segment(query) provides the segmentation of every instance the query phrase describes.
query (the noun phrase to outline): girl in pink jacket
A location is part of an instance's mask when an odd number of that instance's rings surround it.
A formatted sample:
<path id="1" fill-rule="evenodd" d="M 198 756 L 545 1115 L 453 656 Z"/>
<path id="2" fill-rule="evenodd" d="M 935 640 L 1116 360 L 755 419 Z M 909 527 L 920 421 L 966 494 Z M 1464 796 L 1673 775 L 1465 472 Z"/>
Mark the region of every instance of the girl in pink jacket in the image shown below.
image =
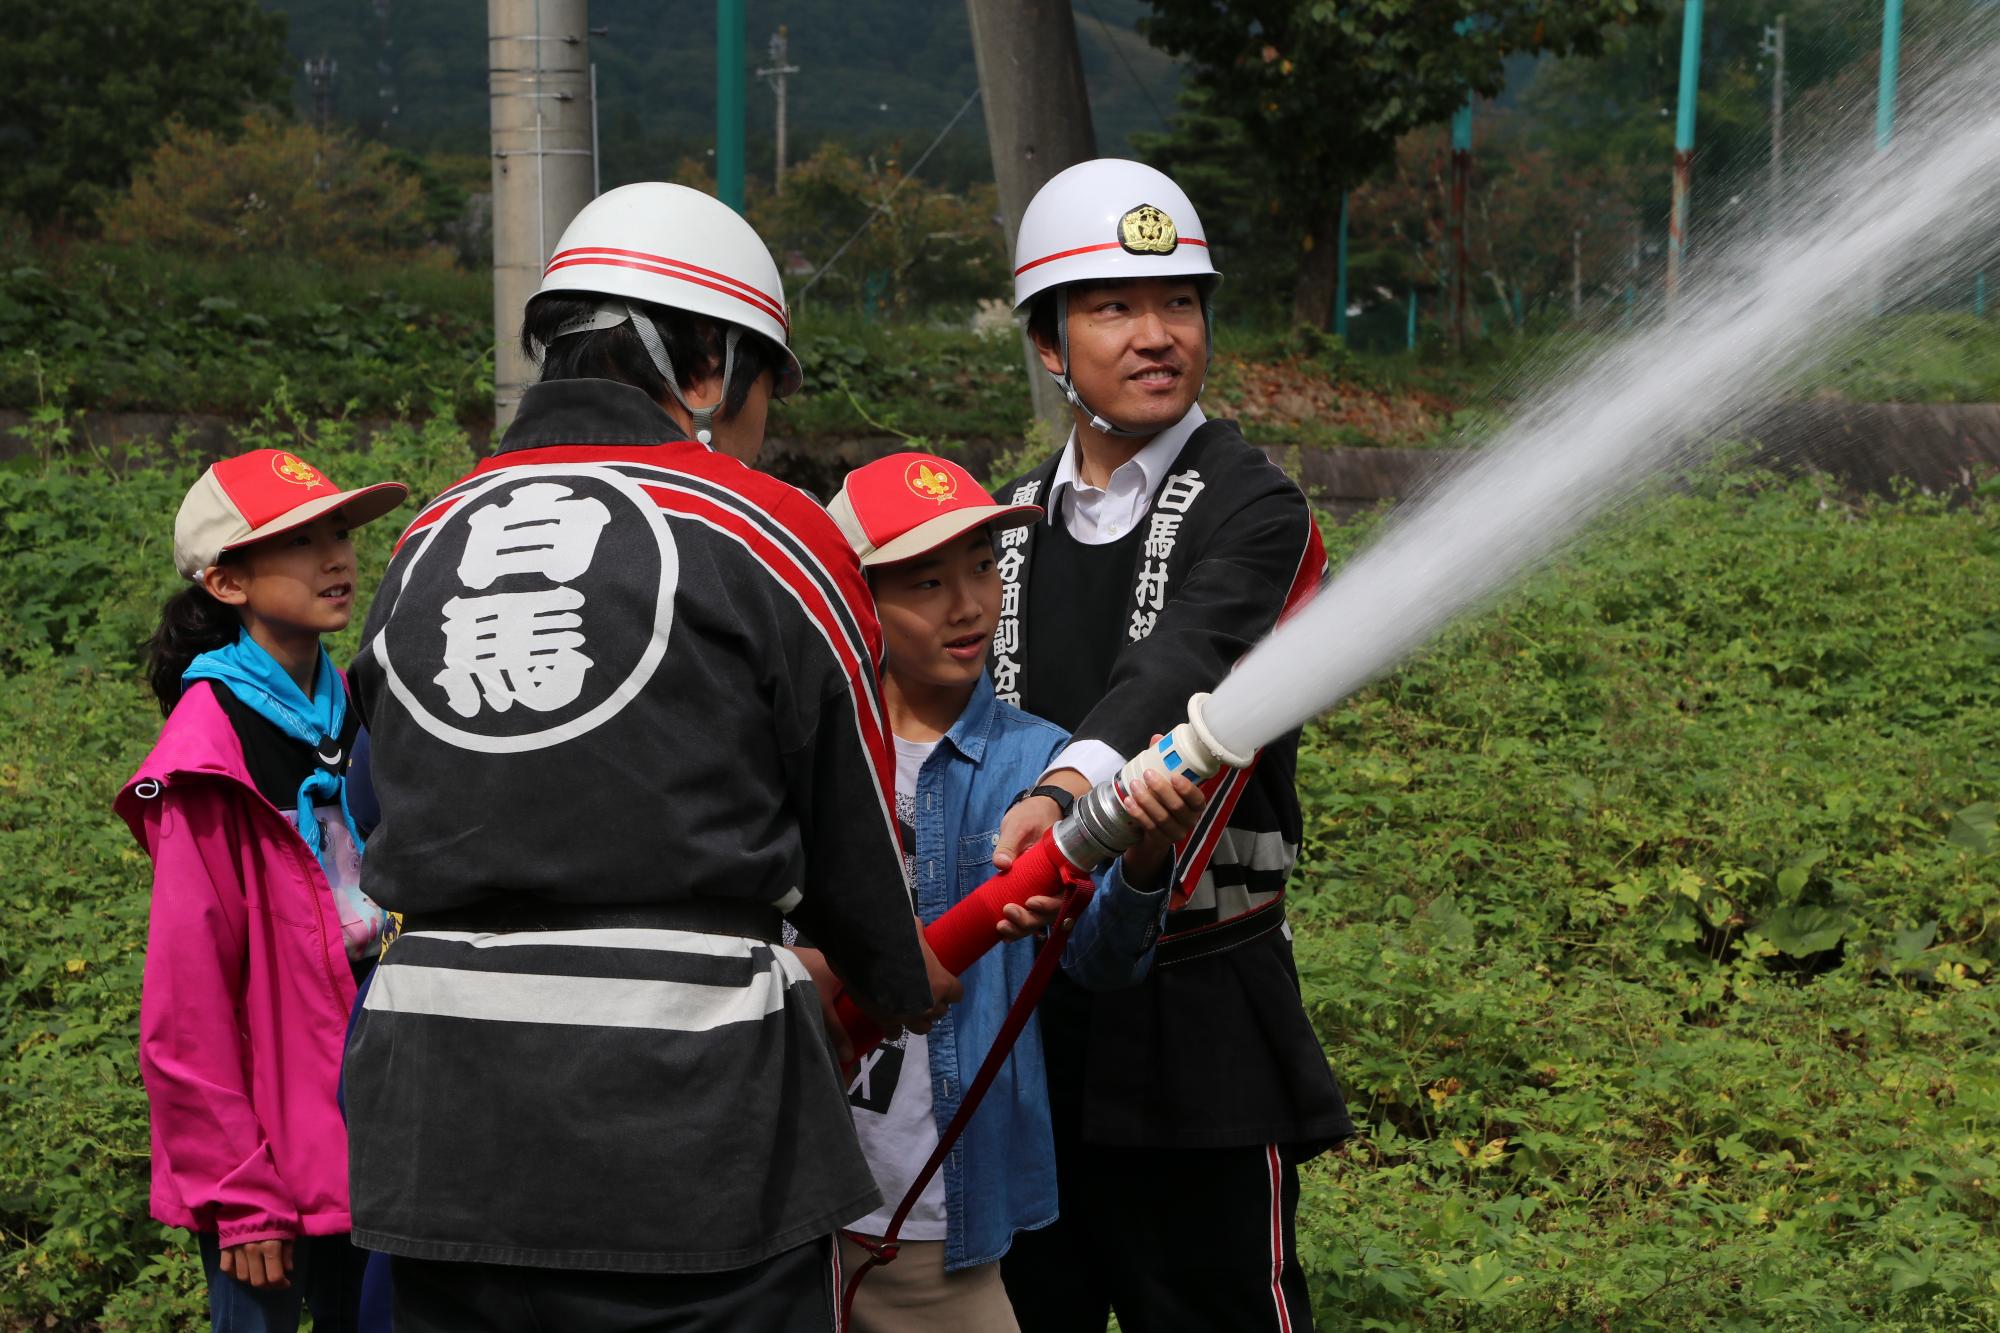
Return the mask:
<path id="1" fill-rule="evenodd" d="M 372 965 L 386 917 L 357 887 L 362 838 L 348 810 L 344 779 L 360 725 L 320 637 L 346 627 L 352 615 L 356 572 L 350 529 L 394 509 L 407 493 L 397 482 L 343 492 L 295 454 L 266 448 L 215 464 L 191 488 L 175 520 L 175 565 L 191 585 L 169 599 L 149 648 L 148 676 L 167 718 L 157 745 L 117 799 L 117 809 L 155 862 L 142 1006 L 140 1064 L 150 1103 L 153 1217 L 195 1233 L 208 1279 L 213 1328 L 296 1331 L 303 1303 L 321 1331 L 353 1328 L 364 1256 L 348 1243 L 347 1141 L 336 1098 L 345 1025 L 359 979 Z"/>

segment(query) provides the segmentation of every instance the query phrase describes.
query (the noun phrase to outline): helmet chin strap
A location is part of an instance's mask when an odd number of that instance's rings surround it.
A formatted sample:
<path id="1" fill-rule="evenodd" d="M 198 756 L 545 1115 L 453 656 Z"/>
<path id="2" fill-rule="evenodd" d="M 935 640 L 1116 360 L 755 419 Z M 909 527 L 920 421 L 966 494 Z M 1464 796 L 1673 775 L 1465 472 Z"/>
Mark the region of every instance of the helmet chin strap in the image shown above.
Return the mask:
<path id="1" fill-rule="evenodd" d="M 551 341 L 579 332 L 607 329 L 629 322 L 672 397 L 689 415 L 694 438 L 705 446 L 712 444 L 715 414 L 727 400 L 737 348 L 744 329 L 740 325 L 728 324 L 725 340 L 721 390 L 715 403 L 699 408 L 690 403 L 682 389 L 657 327 L 649 316 L 626 302 L 608 301 L 599 304 L 589 313 L 566 322 L 557 329 Z M 545 355 L 545 349 L 537 345 L 537 361 Z"/>
<path id="2" fill-rule="evenodd" d="M 627 305 L 626 314 L 673 398 L 689 415 L 694 438 L 705 446 L 712 444 L 714 416 L 727 400 L 737 348 L 742 332 L 741 326 L 730 324 L 726 332 L 721 388 L 715 403 L 699 408 L 689 402 L 681 387 L 656 327 L 650 317 Z"/>
<path id="3" fill-rule="evenodd" d="M 1072 405 L 1087 415 L 1089 427 L 1108 435 L 1127 438 L 1146 438 L 1159 433 L 1159 429 L 1133 430 L 1117 425 L 1097 412 L 1085 402 L 1075 387 L 1071 373 L 1067 320 L 1068 310 L 1067 290 L 1065 286 L 1056 288 L 1056 323 L 1061 364 L 1061 373 L 1051 373 L 1051 377 Z M 1195 395 L 1198 400 L 1212 356 L 1212 322 L 1205 294 L 1202 300 L 1205 334 L 1205 356 L 1202 380 Z"/>

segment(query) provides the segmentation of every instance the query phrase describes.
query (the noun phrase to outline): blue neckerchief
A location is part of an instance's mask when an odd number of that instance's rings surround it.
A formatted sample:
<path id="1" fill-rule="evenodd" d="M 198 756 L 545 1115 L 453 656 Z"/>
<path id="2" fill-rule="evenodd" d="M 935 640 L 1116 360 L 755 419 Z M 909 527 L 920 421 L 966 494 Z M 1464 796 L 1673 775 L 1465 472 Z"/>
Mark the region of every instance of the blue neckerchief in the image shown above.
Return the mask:
<path id="1" fill-rule="evenodd" d="M 201 679 L 220 681 L 243 703 L 285 735 L 323 754 L 329 745 L 338 746 L 346 715 L 346 691 L 324 647 L 320 647 L 312 699 L 308 699 L 293 678 L 245 631 L 230 645 L 198 655 L 182 675 L 183 685 Z M 344 777 L 316 768 L 300 785 L 295 802 L 298 833 L 332 881 L 334 874 L 314 808 L 321 800 L 338 804 L 358 854 L 365 847 L 363 838 L 349 809 Z"/>

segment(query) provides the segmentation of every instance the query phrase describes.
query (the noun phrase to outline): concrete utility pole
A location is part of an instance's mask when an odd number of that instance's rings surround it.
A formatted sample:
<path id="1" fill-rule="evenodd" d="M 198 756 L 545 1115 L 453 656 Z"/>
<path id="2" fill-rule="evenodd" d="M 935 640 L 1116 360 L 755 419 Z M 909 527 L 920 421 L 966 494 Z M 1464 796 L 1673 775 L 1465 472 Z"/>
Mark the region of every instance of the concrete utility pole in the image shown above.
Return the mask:
<path id="1" fill-rule="evenodd" d="M 303 67 L 313 101 L 315 126 L 322 137 L 327 134 L 330 123 L 330 112 L 334 82 L 338 71 L 337 61 L 323 54 L 305 61 Z"/>
<path id="2" fill-rule="evenodd" d="M 1084 80 L 1073 14 L 1068 0 L 966 0 L 1008 253 L 1012 256 L 1021 218 L 1029 201 L 1046 181 L 1068 167 L 1097 155 L 1087 89 Z M 1043 369 L 1031 343 L 1023 340 L 1037 419 L 1048 422 L 1058 441 L 1067 438 L 1072 422 L 1069 406 Z"/>
<path id="3" fill-rule="evenodd" d="M 546 265 L 563 230 L 592 196 L 593 160 L 587 41 L 587 0 L 488 0 L 494 266 L 496 438 L 511 420 L 520 395 L 538 372 L 518 347 L 525 302 L 538 288 Z"/>
<path id="4" fill-rule="evenodd" d="M 1773 59 L 1771 134 L 1769 173 L 1770 209 L 1774 217 L 1781 204 L 1782 195 L 1783 122 L 1785 82 L 1785 14 L 1776 15 L 1775 25 L 1766 26 L 1764 42 L 1760 49 Z"/>
<path id="5" fill-rule="evenodd" d="M 741 215 L 745 206 L 744 151 L 745 129 L 745 73 L 747 61 L 745 45 L 745 0 L 717 0 L 717 36 L 716 59 L 717 85 L 716 176 L 718 197 Z"/>
<path id="6" fill-rule="evenodd" d="M 788 63 L 788 39 L 786 27 L 781 25 L 771 37 L 768 48 L 771 64 L 756 71 L 756 76 L 772 84 L 775 100 L 775 145 L 774 194 L 782 194 L 787 158 L 787 77 L 800 72 L 798 67 Z"/>
<path id="7" fill-rule="evenodd" d="M 1698 83 L 1703 0 L 1685 0 L 1681 67 L 1678 97 L 1672 204 L 1669 229 L 1665 296 L 1670 309 L 1677 297 L 1683 262 L 1687 231 Z"/>

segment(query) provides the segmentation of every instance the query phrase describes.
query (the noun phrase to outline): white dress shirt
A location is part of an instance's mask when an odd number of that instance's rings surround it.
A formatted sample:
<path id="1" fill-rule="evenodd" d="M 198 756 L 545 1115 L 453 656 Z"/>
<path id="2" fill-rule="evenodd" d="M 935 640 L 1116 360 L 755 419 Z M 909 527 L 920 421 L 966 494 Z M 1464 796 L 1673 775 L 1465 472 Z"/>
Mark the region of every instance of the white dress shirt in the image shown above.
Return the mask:
<path id="1" fill-rule="evenodd" d="M 1143 519 L 1186 442 L 1207 419 L 1197 403 L 1178 422 L 1159 433 L 1113 472 L 1103 488 L 1083 483 L 1077 465 L 1079 451 L 1072 431 L 1051 484 L 1046 521 L 1061 520 L 1072 538 L 1085 545 L 1100 545 L 1119 540 Z M 1066 768 L 1081 772 L 1094 786 L 1116 775 L 1126 758 L 1101 741 L 1083 740 L 1070 743 L 1050 764 L 1044 775 Z"/>

